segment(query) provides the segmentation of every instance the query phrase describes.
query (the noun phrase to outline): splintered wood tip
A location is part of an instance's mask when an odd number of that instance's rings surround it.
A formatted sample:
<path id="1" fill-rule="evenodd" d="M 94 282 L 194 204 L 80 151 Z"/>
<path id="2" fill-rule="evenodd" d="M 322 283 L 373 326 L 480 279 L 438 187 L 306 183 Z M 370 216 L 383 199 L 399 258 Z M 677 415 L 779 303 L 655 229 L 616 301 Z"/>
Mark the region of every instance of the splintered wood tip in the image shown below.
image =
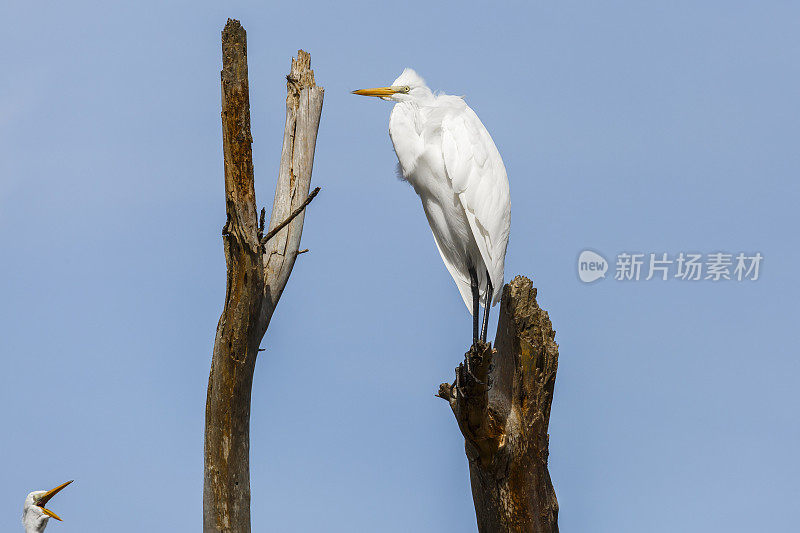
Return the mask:
<path id="1" fill-rule="evenodd" d="M 223 40 L 225 40 L 233 38 L 246 39 L 246 31 L 238 20 L 229 18 L 222 32 Z"/>

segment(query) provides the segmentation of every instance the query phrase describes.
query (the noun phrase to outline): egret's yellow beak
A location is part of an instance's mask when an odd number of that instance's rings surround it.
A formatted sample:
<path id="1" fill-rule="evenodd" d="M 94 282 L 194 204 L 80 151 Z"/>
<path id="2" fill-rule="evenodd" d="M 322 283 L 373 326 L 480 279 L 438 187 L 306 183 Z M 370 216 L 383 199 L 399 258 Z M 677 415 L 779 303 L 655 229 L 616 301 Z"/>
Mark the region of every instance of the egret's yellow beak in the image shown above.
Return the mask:
<path id="1" fill-rule="evenodd" d="M 60 517 L 52 511 L 43 506 L 54 496 L 63 489 L 75 480 L 71 480 L 60 485 L 48 491 L 44 494 L 38 497 L 37 501 L 34 503 L 41 508 L 42 512 L 48 516 L 57 519 L 55 520 L 63 521 Z"/>
<path id="2" fill-rule="evenodd" d="M 352 91 L 352 95 L 353 94 L 364 96 L 381 97 L 386 97 L 391 96 L 399 91 L 392 87 L 379 87 L 377 88 L 363 89 Z"/>

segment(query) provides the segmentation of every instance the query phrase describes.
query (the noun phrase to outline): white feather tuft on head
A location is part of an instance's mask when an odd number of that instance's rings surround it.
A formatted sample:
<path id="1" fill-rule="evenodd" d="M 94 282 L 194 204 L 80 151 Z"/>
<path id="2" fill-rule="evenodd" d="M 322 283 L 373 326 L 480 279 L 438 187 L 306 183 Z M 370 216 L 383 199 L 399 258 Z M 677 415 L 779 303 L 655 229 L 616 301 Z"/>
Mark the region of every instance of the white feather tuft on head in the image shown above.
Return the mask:
<path id="1" fill-rule="evenodd" d="M 408 86 L 412 88 L 426 87 L 425 80 L 414 70 L 410 68 L 405 68 L 398 78 L 392 83 L 392 86 Z"/>

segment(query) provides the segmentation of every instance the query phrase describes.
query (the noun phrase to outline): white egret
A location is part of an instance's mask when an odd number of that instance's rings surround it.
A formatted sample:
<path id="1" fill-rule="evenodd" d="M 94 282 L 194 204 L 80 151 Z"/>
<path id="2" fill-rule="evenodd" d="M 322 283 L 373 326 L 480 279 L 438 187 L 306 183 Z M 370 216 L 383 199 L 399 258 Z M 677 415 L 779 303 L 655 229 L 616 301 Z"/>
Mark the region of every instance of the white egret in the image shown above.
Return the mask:
<path id="1" fill-rule="evenodd" d="M 68 481 L 48 491 L 36 491 L 29 493 L 25 500 L 22 520 L 26 533 L 42 533 L 47 525 L 51 517 L 61 521 L 62 519 L 52 511 L 44 507 L 50 499 L 73 481 Z"/>
<path id="2" fill-rule="evenodd" d="M 478 342 L 479 302 L 484 306 L 484 319 L 480 339 L 486 343 L 489 308 L 500 299 L 503 283 L 504 263 L 510 227 L 510 193 L 506 171 L 498 150 L 489 133 L 473 110 L 458 96 L 433 93 L 414 70 L 407 67 L 391 86 L 353 91 L 357 95 L 378 97 L 395 103 L 389 120 L 389 132 L 399 163 L 399 171 L 419 195 L 439 252 L 473 318 L 473 343 Z"/>

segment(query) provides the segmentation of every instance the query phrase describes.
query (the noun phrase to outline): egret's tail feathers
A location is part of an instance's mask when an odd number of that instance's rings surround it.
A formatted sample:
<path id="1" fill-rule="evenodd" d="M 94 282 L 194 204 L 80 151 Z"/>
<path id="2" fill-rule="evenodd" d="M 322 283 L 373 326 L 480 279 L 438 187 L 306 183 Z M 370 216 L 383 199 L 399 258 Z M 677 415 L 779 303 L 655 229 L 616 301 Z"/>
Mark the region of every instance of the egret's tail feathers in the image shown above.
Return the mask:
<path id="1" fill-rule="evenodd" d="M 438 250 L 447 269 L 457 286 L 464 302 L 471 316 L 472 314 L 472 294 L 469 276 L 468 272 L 463 272 L 458 268 L 454 264 L 443 251 L 435 231 L 433 235 Z M 486 270 L 482 265 L 479 269 L 479 275 L 480 298 L 481 306 L 485 307 L 486 293 Z M 500 280 L 498 287 L 493 287 L 492 307 L 501 299 L 503 283 L 502 272 L 502 264 L 500 273 L 495 275 L 494 278 Z"/>
<path id="2" fill-rule="evenodd" d="M 495 287 L 493 286 L 492 302 L 491 303 L 492 306 L 496 305 L 501 299 L 503 290 L 504 280 L 501 278 L 499 286 Z M 484 299 L 485 301 L 485 294 Z"/>
<path id="3" fill-rule="evenodd" d="M 459 278 L 451 271 L 451 274 L 453 274 L 453 278 L 458 288 L 464 302 L 471 316 L 473 314 L 472 301 L 472 295 L 470 282 Z"/>
<path id="4" fill-rule="evenodd" d="M 501 283 L 501 286 L 496 290 L 494 295 L 493 298 L 492 305 L 496 305 L 500 301 L 502 297 L 503 287 L 503 283 Z"/>
<path id="5" fill-rule="evenodd" d="M 470 282 L 453 274 L 453 278 L 458 288 L 464 302 L 471 316 L 472 314 L 472 295 Z M 493 287 L 493 292 L 491 306 L 496 305 L 501 300 L 503 283 L 501 279 L 500 287 L 498 288 Z M 486 298 L 486 288 L 485 284 L 480 292 L 480 305 L 485 308 Z"/>

